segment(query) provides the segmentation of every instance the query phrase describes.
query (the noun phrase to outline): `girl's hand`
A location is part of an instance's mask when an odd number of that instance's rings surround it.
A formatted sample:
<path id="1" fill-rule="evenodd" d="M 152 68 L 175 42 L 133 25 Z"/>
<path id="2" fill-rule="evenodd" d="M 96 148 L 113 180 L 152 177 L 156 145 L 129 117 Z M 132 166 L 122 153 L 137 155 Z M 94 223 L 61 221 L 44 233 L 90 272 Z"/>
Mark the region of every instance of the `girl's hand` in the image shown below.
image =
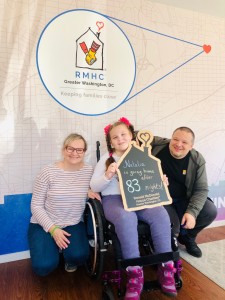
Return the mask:
<path id="1" fill-rule="evenodd" d="M 101 198 L 99 193 L 94 192 L 90 189 L 89 188 L 88 194 L 88 198 L 100 200 L 98 201 L 101 201 Z"/>
<path id="2" fill-rule="evenodd" d="M 168 187 L 169 183 L 168 178 L 164 173 L 163 177 L 163 181 Z"/>
<path id="3" fill-rule="evenodd" d="M 106 178 L 109 180 L 115 175 L 118 169 L 117 163 L 116 162 L 112 162 L 114 163 L 110 164 L 108 168 L 105 173 Z"/>

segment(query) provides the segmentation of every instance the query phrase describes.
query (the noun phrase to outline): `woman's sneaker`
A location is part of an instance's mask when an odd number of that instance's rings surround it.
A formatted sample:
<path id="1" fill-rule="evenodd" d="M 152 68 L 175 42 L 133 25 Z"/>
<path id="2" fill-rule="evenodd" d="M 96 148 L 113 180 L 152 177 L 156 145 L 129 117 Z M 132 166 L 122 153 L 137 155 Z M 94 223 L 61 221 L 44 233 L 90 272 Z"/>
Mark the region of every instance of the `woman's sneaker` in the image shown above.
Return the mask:
<path id="1" fill-rule="evenodd" d="M 169 296 L 177 296 L 177 292 L 174 277 L 174 273 L 176 273 L 176 269 L 174 267 L 174 263 L 172 262 L 168 262 L 166 263 L 162 263 L 162 265 L 158 266 L 158 278 L 161 288 L 162 292 Z"/>
<path id="2" fill-rule="evenodd" d="M 143 287 L 144 282 L 143 269 L 139 266 L 130 266 L 126 268 L 127 276 L 127 281 L 126 292 L 124 300 L 139 300 Z"/>
<path id="3" fill-rule="evenodd" d="M 66 263 L 65 264 L 65 271 L 70 272 L 75 272 L 77 270 L 77 266 L 72 264 Z"/>

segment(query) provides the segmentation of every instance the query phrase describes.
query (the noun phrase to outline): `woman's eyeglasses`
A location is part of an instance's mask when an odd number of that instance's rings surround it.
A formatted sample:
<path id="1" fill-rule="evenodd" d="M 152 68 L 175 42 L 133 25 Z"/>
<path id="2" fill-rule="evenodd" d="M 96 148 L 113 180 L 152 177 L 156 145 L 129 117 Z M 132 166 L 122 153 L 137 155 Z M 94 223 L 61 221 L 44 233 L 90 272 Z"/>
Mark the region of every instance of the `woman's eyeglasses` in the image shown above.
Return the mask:
<path id="1" fill-rule="evenodd" d="M 66 146 L 68 147 L 65 147 L 66 151 L 70 154 L 72 154 L 74 151 L 78 154 L 82 154 L 86 151 L 82 148 L 74 148 L 70 146 Z"/>

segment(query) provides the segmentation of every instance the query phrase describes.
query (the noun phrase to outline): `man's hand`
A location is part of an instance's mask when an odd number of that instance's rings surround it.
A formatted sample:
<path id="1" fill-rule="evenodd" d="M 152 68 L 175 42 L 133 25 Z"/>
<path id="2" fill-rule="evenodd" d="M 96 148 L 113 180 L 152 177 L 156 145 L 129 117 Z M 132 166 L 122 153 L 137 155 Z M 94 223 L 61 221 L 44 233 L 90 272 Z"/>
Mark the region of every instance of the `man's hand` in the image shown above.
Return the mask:
<path id="1" fill-rule="evenodd" d="M 196 221 L 195 217 L 188 213 L 185 213 L 182 219 L 181 224 L 183 227 L 184 228 L 189 229 L 193 229 L 195 227 Z"/>

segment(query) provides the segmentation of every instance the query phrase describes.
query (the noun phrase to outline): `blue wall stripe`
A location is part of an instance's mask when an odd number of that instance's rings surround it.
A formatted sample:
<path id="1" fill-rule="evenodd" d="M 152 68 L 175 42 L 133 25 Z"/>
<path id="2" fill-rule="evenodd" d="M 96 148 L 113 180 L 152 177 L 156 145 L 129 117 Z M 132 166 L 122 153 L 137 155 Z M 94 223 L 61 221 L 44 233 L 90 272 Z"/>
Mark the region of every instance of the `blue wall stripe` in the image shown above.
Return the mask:
<path id="1" fill-rule="evenodd" d="M 0 239 L 0 255 L 18 252 L 25 251 L 29 249 L 28 243 L 27 236 L 28 227 L 31 215 L 30 209 L 30 205 L 32 194 L 19 194 L 17 195 L 8 195 L 4 197 L 4 203 L 0 205 L 0 226 L 1 230 Z"/>

